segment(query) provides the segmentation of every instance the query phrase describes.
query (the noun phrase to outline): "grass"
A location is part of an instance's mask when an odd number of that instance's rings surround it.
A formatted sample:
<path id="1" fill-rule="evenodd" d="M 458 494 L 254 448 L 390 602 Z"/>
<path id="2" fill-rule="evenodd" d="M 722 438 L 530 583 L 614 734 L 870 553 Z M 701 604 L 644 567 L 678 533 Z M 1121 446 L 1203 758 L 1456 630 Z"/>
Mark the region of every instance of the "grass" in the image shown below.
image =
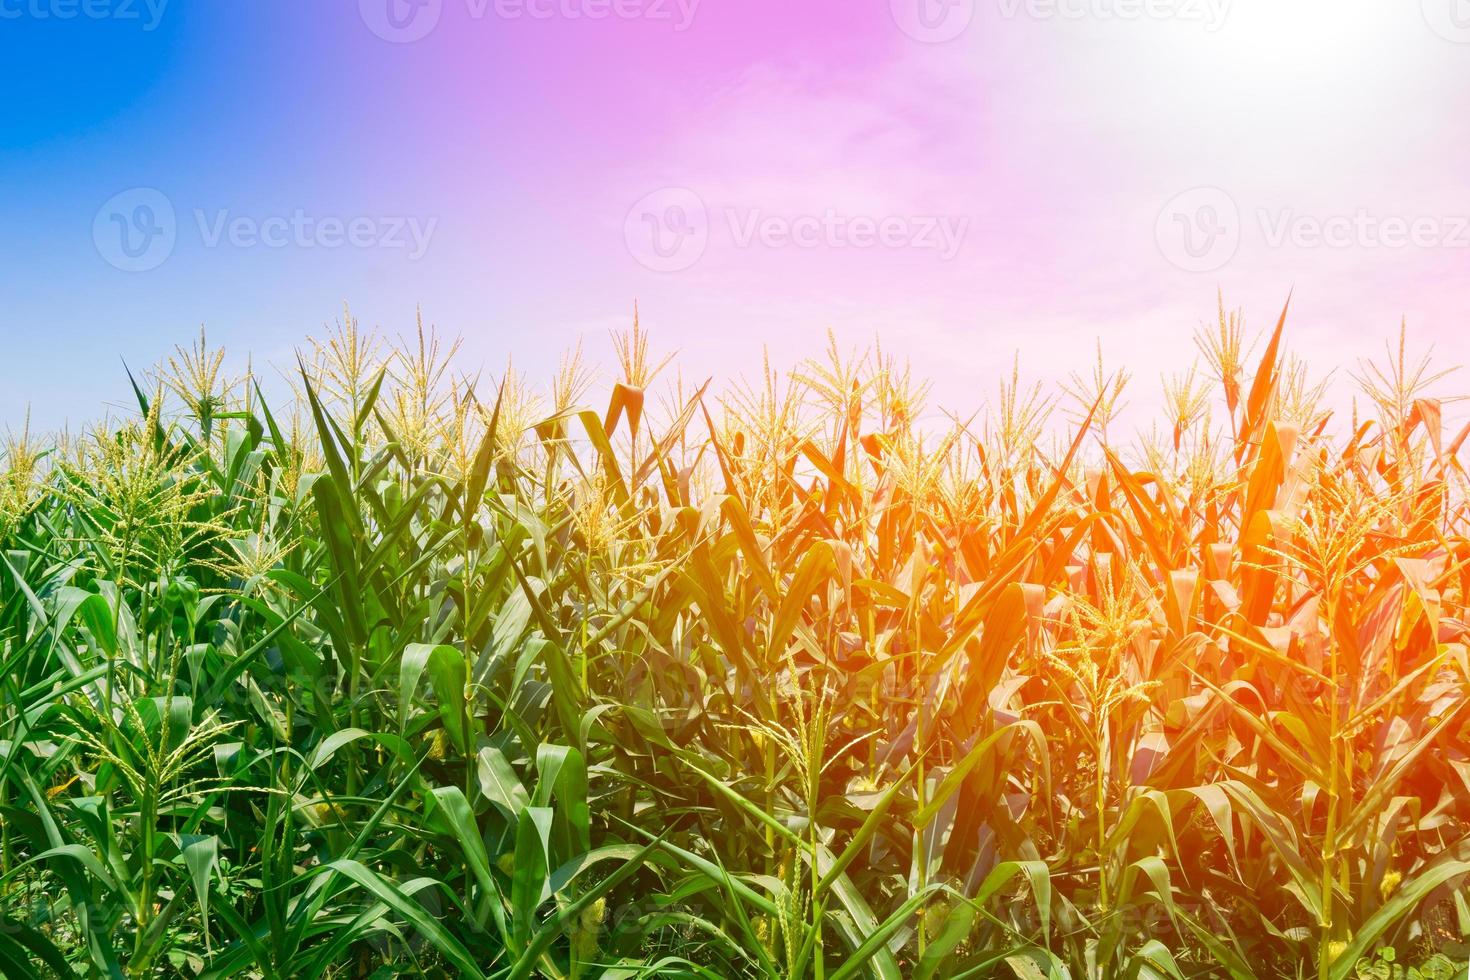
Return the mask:
<path id="1" fill-rule="evenodd" d="M 1355 379 L 1363 413 L 1336 419 L 1283 343 L 1284 317 L 1252 350 L 1238 315 L 1200 332 L 1200 363 L 1168 381 L 1154 434 L 1118 440 L 1128 376 L 1099 366 L 1053 393 L 1011 374 L 984 416 L 922 425 L 924 390 L 889 353 L 839 351 L 719 394 L 683 383 L 638 326 L 614 339 L 617 369 L 602 411 L 587 407 L 598 384 L 577 350 L 543 394 L 512 370 L 492 381 L 455 374 L 452 345 L 423 329 L 395 344 L 347 319 L 292 367 L 292 404 L 270 405 L 252 376 L 231 377 L 204 338 L 134 379 L 138 411 L 63 439 L 12 432 L 0 460 L 0 972 L 7 976 L 492 977 L 1075 978 L 1461 976 L 1470 938 L 1470 609 L 1464 433 L 1444 430 L 1437 374 L 1399 349 Z"/>

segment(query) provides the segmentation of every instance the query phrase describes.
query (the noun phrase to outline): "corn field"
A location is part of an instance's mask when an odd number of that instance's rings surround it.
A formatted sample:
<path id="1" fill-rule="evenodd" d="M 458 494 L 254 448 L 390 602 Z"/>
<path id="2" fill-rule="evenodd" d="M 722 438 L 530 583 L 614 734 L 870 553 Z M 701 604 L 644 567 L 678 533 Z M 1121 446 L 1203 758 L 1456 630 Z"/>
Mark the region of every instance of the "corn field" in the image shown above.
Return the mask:
<path id="1" fill-rule="evenodd" d="M 1470 521 L 1460 432 L 1442 419 L 1453 378 L 1393 343 L 1382 360 L 1320 383 L 1287 350 L 1287 315 L 1257 336 L 1223 307 L 1196 336 L 1200 357 L 1157 396 L 1105 365 L 1053 390 L 1010 370 L 981 413 L 934 423 L 924 388 L 887 349 L 841 350 L 731 386 L 687 384 L 637 324 L 613 338 L 612 372 L 594 373 L 578 349 L 544 389 L 510 369 L 493 378 L 457 374 L 455 345 L 421 324 L 404 339 L 361 328 L 349 314 L 285 370 L 293 395 L 227 365 L 204 336 L 131 379 L 137 406 L 87 430 L 45 439 L 13 427 L 0 455 L 0 964 L 4 976 L 184 977 L 917 978 L 1464 977 L 1470 946 Z M 1151 431 L 1122 436 L 1124 399 L 1156 406 Z"/>

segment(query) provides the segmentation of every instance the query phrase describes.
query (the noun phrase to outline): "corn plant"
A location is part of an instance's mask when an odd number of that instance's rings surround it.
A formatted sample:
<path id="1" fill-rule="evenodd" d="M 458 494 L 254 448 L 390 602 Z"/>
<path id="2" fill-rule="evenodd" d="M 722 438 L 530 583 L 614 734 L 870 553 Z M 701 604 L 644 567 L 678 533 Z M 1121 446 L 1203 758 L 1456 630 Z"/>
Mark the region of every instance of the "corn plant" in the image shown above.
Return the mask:
<path id="1" fill-rule="evenodd" d="M 1198 338 L 1200 362 L 1165 380 L 1160 422 L 1133 440 L 1120 435 L 1136 381 L 1103 362 L 1051 392 L 1012 365 L 987 411 L 934 424 L 926 388 L 889 349 L 841 350 L 737 384 L 687 383 L 638 322 L 613 338 L 615 373 L 599 379 L 577 348 L 543 391 L 516 372 L 460 374 L 456 346 L 420 321 L 406 340 L 363 328 L 350 313 L 283 370 L 289 392 L 230 363 L 203 335 L 132 379 L 137 410 L 54 440 L 22 427 L 0 443 L 0 965 L 5 976 L 472 977 L 1091 978 L 1451 976 L 1470 953 L 1470 625 L 1466 485 L 1447 374 L 1398 347 L 1338 385 L 1316 381 L 1287 348 L 1286 313 L 1256 343 L 1225 306 Z M 1349 417 L 1327 409 L 1348 382 L 1358 391 Z"/>

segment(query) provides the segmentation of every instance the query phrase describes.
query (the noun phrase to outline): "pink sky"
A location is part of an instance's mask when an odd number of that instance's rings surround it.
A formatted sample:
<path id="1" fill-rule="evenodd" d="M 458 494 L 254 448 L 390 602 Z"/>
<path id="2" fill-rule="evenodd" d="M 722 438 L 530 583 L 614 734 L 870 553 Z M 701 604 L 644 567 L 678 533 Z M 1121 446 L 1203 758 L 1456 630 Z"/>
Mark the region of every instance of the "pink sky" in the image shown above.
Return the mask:
<path id="1" fill-rule="evenodd" d="M 1470 144 L 1470 47 L 1435 32 L 1433 11 L 1361 0 L 1163 0 L 1134 20 L 1110 0 L 979 0 L 784 4 L 705 1 L 683 33 L 655 23 L 508 24 L 527 61 L 545 58 L 565 69 L 546 106 L 527 94 L 526 108 L 561 152 L 533 163 L 513 261 L 535 282 L 549 267 L 566 271 L 565 289 L 539 289 L 532 314 L 539 336 L 564 339 L 623 323 L 634 296 L 658 339 L 681 349 L 687 371 L 719 373 L 756 368 L 762 344 L 782 363 L 819 349 L 830 327 L 844 343 L 862 344 L 876 333 L 934 381 L 937 402 L 973 408 L 1017 352 L 1032 375 L 1056 378 L 1089 366 L 1100 338 L 1106 358 L 1135 372 L 1134 402 L 1154 398 L 1158 373 L 1184 367 L 1196 325 L 1213 316 L 1217 288 L 1265 329 L 1295 288 L 1290 344 L 1324 371 L 1378 355 L 1405 316 L 1412 336 L 1455 363 L 1470 356 L 1470 189 L 1464 167 Z M 1194 262 L 1183 250 L 1183 221 L 1206 221 L 1195 209 L 1221 200 L 1197 188 L 1224 190 L 1223 243 Z M 647 248 L 653 226 L 680 219 L 669 207 L 701 208 L 705 234 L 663 240 L 688 248 L 660 260 Z M 925 44 L 899 27 L 922 2 L 964 26 L 952 40 Z M 854 246 L 842 221 L 892 222 L 893 245 Z M 929 234 L 933 219 L 964 232 L 951 256 Z M 814 244 L 785 241 L 780 232 L 804 222 Z M 491 138 L 486 153 L 515 153 Z"/>

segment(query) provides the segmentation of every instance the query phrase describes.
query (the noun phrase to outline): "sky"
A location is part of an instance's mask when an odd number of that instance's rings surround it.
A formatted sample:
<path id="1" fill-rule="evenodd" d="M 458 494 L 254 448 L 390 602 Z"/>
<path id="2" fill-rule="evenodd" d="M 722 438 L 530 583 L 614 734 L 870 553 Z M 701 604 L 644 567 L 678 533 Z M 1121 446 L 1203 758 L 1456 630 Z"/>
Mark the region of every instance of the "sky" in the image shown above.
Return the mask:
<path id="1" fill-rule="evenodd" d="M 1218 294 L 1265 330 L 1292 293 L 1287 343 L 1319 371 L 1350 372 L 1407 324 L 1410 344 L 1447 364 L 1470 359 L 1470 0 L 416 0 L 0 0 L 0 426 L 73 427 L 128 401 L 127 367 L 144 369 L 206 329 L 237 363 L 288 365 L 294 347 L 351 313 L 391 335 L 412 331 L 416 308 L 443 332 L 465 338 L 460 363 L 549 377 L 562 350 L 582 340 L 591 359 L 612 366 L 608 332 L 630 324 L 635 302 L 658 350 L 676 350 L 685 379 L 730 379 L 821 352 L 830 331 L 844 348 L 880 341 L 933 387 L 933 403 L 966 412 L 982 407 L 1018 355 L 1024 375 L 1048 381 L 1089 369 L 1096 352 L 1135 375 L 1133 402 L 1155 403 L 1159 374 L 1187 366 L 1196 328 L 1214 318 Z"/>

